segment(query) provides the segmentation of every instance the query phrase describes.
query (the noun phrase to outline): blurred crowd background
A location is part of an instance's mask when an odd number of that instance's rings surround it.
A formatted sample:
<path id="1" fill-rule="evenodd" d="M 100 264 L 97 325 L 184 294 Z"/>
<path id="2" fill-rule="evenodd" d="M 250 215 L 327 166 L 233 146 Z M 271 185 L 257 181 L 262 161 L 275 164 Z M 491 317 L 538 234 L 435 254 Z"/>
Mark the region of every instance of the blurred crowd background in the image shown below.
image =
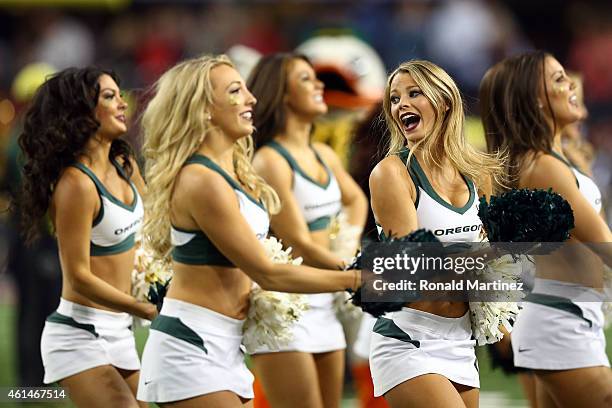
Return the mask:
<path id="1" fill-rule="evenodd" d="M 146 99 L 148 87 L 166 70 L 182 59 L 204 53 L 229 53 L 244 71 L 261 54 L 299 49 L 312 57 L 327 87 L 333 121 L 321 124 L 319 131 L 342 128 L 342 134 L 318 135 L 338 149 L 361 184 L 368 173 L 358 167 L 374 150 L 360 151 L 359 145 L 377 146 L 379 140 L 355 139 L 353 133 L 371 105 L 373 93 L 380 92 L 387 73 L 404 60 L 415 58 L 429 59 L 446 69 L 457 82 L 464 95 L 468 114 L 468 131 L 471 142 L 483 146 L 477 107 L 478 86 L 486 69 L 505 56 L 536 48 L 551 51 L 566 68 L 581 76 L 584 86 L 584 98 L 589 115 L 580 128 L 581 137 L 592 146 L 593 174 L 602 191 L 609 221 L 611 213 L 612 99 L 612 4 L 607 1 L 571 0 L 364 0 L 360 1 L 312 0 L 218 0 L 0 0 L 0 182 L 3 197 L 0 215 L 0 304 L 16 304 L 19 317 L 10 317 L 18 326 L 14 340 L 19 358 L 12 359 L 13 381 L 20 384 L 38 384 L 42 375 L 37 354 L 41 320 L 56 306 L 60 288 L 60 277 L 53 239 L 44 240 L 33 249 L 24 249 L 18 237 L 14 217 L 5 210 L 10 191 L 19 185 L 16 141 L 23 113 L 35 87 L 44 76 L 67 67 L 93 64 L 114 69 L 122 80 L 121 87 L 128 92 L 131 110 L 137 114 Z M 350 45 L 330 42 L 320 50 L 308 46 L 308 41 L 321 36 L 358 38 L 362 47 L 349 51 Z M 135 122 L 128 136 L 135 146 L 139 147 L 138 126 Z M 7 348 L 2 346 L 3 332 L 0 336 L 0 367 L 5 365 Z M 342 94 L 353 94 L 354 98 L 332 99 L 334 88 Z M 8 314 L 0 314 L 0 333 L 7 324 Z M 342 126 L 347 116 L 351 126 Z M 359 96 L 368 96 L 366 103 Z"/>

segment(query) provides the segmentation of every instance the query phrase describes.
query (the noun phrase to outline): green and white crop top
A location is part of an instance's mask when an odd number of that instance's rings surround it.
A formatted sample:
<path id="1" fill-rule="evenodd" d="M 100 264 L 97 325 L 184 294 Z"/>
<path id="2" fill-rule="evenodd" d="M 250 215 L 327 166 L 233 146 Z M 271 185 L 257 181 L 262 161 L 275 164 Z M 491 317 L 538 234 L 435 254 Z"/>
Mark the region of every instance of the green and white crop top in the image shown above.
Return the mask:
<path id="1" fill-rule="evenodd" d="M 93 221 L 90 244 L 90 256 L 102 256 L 118 254 L 130 250 L 134 245 L 134 239 L 136 231 L 142 224 L 144 212 L 142 200 L 136 188 L 119 164 L 113 160 L 113 164 L 121 177 L 127 181 L 133 192 L 133 202 L 129 205 L 125 204 L 110 193 L 92 171 L 80 162 L 73 165 L 84 173 L 94 182 L 101 201 L 99 213 Z"/>
<path id="2" fill-rule="evenodd" d="M 171 232 L 171 241 L 173 246 L 172 257 L 176 262 L 193 265 L 205 265 L 233 267 L 233 263 L 221 253 L 201 230 L 182 230 L 172 225 Z M 269 216 L 264 206 L 250 195 L 231 177 L 219 166 L 207 157 L 197 154 L 187 160 L 185 164 L 199 164 L 217 172 L 228 182 L 235 192 L 239 203 L 240 211 L 259 240 L 266 239 L 269 228 Z"/>
<path id="3" fill-rule="evenodd" d="M 577 186 L 582 194 L 595 210 L 598 214 L 601 210 L 602 206 L 602 199 L 600 190 L 592 179 L 588 176 L 584 174 L 573 165 L 557 153 L 551 150 L 550 154 L 554 157 L 562 162 L 570 168 L 574 174 Z"/>
<path id="4" fill-rule="evenodd" d="M 328 178 L 327 183 L 323 184 L 317 182 L 311 178 L 300 168 L 295 160 L 285 148 L 275 141 L 271 141 L 266 145 L 277 151 L 288 163 L 293 171 L 294 176 L 293 181 L 293 194 L 308 225 L 310 231 L 322 230 L 328 227 L 332 218 L 338 214 L 342 208 L 340 188 L 333 173 L 323 161 L 315 150 L 313 150 L 317 159 L 324 167 L 327 173 Z"/>
<path id="5" fill-rule="evenodd" d="M 482 223 L 478 215 L 478 203 L 476 189 L 474 183 L 462 175 L 469 191 L 469 199 L 463 207 L 456 207 L 442 199 L 433 188 L 414 155 L 410 159 L 408 171 L 416 189 L 417 196 L 414 204 L 417 212 L 418 227 L 430 230 L 441 242 L 479 242 Z M 397 153 L 403 163 L 407 162 L 409 152 L 407 148 Z M 383 234 L 382 228 L 377 224 L 379 236 Z"/>

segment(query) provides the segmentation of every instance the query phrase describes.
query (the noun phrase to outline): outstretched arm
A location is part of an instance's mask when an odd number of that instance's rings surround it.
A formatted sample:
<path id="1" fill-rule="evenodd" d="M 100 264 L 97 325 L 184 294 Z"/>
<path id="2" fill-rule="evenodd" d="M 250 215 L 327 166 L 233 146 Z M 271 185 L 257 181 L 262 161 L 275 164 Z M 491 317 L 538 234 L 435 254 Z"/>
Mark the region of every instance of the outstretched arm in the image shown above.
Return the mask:
<path id="1" fill-rule="evenodd" d="M 262 245 L 257 239 L 250 226 L 241 213 L 235 192 L 219 174 L 207 168 L 199 167 L 188 174 L 187 184 L 192 186 L 188 192 L 189 211 L 201 230 L 205 233 L 216 247 L 233 263 L 266 290 L 283 291 L 297 293 L 318 293 L 340 291 L 349 288 L 354 288 L 359 284 L 360 276 L 359 271 L 322 270 L 310 267 L 279 264 L 273 264 L 266 255 Z"/>

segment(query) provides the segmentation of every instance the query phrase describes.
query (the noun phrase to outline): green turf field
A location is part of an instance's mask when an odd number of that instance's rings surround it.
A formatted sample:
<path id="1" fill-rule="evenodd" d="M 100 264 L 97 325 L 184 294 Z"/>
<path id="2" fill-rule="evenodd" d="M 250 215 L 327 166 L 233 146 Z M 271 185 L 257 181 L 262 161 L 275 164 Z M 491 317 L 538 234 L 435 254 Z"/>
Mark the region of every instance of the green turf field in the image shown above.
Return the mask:
<path id="1" fill-rule="evenodd" d="M 499 370 L 491 371 L 488 356 L 484 349 L 478 349 L 481 384 L 481 408 L 493 408 L 527 407 L 526 403 L 522 399 L 521 391 L 515 376 L 505 376 Z M 0 305 L 0 388 L 15 385 L 14 366 L 15 362 L 14 341 L 14 310 L 12 306 Z M 68 407 L 72 404 L 47 404 L 43 403 L 21 404 L 0 403 L 0 408 L 23 408 L 27 407 L 38 408 L 45 408 Z M 345 391 L 345 398 L 343 402 L 343 408 L 357 408 L 357 404 L 353 398 L 353 390 L 348 386 Z M 147 329 L 137 329 L 136 336 L 138 349 L 142 351 L 148 331 Z M 608 355 L 612 357 L 612 348 L 609 340 L 607 349 Z M 612 329 L 608 329 L 607 338 L 612 339 Z"/>

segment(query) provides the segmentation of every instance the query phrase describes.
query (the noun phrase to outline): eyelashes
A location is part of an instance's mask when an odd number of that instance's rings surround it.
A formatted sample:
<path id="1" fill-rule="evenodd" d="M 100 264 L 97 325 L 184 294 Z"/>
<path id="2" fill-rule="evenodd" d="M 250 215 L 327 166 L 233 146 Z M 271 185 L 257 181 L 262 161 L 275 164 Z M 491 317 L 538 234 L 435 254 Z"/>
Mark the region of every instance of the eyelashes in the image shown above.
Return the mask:
<path id="1" fill-rule="evenodd" d="M 125 97 L 125 93 L 123 92 L 116 93 L 112 92 L 113 93 L 107 93 L 102 95 L 102 98 L 109 100 L 111 100 L 115 97 L 117 96 L 121 99 L 124 99 Z"/>
<path id="2" fill-rule="evenodd" d="M 413 89 L 408 92 L 408 97 L 411 98 L 415 98 L 423 94 L 421 90 Z M 390 100 L 391 104 L 395 104 L 399 103 L 400 99 L 400 97 L 396 95 L 392 95 L 394 96 L 390 96 Z"/>

